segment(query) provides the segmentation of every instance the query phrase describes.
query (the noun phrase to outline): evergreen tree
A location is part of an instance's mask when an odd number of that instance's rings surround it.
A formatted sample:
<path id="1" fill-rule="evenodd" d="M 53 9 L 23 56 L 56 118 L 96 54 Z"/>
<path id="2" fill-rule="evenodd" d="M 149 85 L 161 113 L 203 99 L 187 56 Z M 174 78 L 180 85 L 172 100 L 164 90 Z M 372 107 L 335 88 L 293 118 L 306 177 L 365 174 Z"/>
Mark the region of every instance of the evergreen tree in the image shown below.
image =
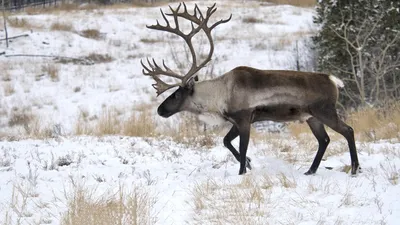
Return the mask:
<path id="1" fill-rule="evenodd" d="M 375 104 L 392 99 L 399 99 L 400 70 L 399 72 L 400 60 L 399 50 L 400 42 L 400 1 L 374 0 L 320 0 L 316 8 L 317 14 L 314 18 L 314 22 L 321 28 L 318 34 L 313 39 L 319 56 L 318 61 L 319 70 L 333 74 L 343 79 L 346 84 L 345 90 L 340 97 L 343 104 L 347 106 L 361 106 L 371 103 Z"/>

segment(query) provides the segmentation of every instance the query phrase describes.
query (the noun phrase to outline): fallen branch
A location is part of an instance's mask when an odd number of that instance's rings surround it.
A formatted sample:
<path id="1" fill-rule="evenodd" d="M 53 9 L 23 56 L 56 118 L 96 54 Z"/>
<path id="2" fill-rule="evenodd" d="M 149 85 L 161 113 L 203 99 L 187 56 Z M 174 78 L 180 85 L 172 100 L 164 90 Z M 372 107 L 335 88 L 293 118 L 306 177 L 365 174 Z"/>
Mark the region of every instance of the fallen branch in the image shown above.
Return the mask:
<path id="1" fill-rule="evenodd" d="M 0 41 L 3 41 L 9 39 L 7 40 L 14 39 L 21 37 L 26 37 L 30 35 L 26 34 L 22 34 L 24 35 L 19 35 L 6 38 L 2 39 L 0 39 Z"/>

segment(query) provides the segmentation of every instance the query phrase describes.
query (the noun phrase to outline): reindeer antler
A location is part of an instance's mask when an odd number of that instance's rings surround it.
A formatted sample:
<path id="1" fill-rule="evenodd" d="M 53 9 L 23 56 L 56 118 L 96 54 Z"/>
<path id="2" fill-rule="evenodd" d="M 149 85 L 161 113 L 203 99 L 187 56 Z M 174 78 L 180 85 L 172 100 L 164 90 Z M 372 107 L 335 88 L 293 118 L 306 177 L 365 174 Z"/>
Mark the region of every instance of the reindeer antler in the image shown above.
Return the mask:
<path id="1" fill-rule="evenodd" d="M 214 45 L 211 33 L 212 30 L 219 25 L 227 22 L 231 19 L 232 15 L 227 19 L 218 21 L 209 27 L 207 24 L 210 18 L 215 12 L 217 9 L 215 4 L 208 8 L 205 18 L 196 3 L 192 14 L 189 13 L 185 3 L 183 3 L 184 8 L 182 13 L 180 10 L 182 3 L 181 2 L 175 10 L 170 6 L 169 6 L 171 13 L 165 13 L 160 9 L 163 18 L 166 24 L 165 26 L 161 25 L 157 19 L 157 25 L 146 26 L 147 28 L 156 30 L 165 31 L 182 37 L 189 48 L 192 58 L 192 65 L 188 72 L 184 75 L 181 75 L 173 71 L 168 67 L 167 67 L 163 59 L 163 65 L 164 69 L 157 64 L 153 58 L 151 61 L 147 59 L 148 66 L 145 66 L 143 62 L 141 61 L 143 68 L 143 74 L 151 77 L 157 82 L 153 86 L 157 92 L 158 96 L 167 90 L 174 87 L 187 84 L 201 68 L 203 68 L 211 59 L 214 49 Z M 210 44 L 209 54 L 205 60 L 199 64 L 197 64 L 197 57 L 192 43 L 192 39 L 201 29 L 206 35 Z M 183 18 L 191 22 L 191 31 L 187 34 L 185 34 L 180 30 L 178 18 Z M 180 79 L 182 83 L 168 84 L 164 82 L 157 76 L 162 75 Z M 174 29 L 170 24 L 166 16 L 170 16 L 173 17 L 174 25 Z"/>

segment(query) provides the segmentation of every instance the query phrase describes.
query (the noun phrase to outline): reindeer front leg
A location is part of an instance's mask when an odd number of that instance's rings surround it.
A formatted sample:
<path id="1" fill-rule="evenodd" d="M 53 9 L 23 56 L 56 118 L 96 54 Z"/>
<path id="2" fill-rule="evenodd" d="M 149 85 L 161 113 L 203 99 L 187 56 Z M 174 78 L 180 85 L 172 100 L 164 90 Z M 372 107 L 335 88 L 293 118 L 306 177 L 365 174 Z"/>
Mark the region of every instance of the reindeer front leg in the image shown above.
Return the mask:
<path id="1" fill-rule="evenodd" d="M 229 132 L 226 135 L 223 140 L 224 146 L 229 149 L 237 161 L 240 162 L 240 154 L 233 146 L 231 142 L 237 137 L 239 136 L 239 131 L 235 124 L 233 125 Z M 247 169 L 252 169 L 251 164 L 251 159 L 248 157 L 246 157 L 246 165 Z"/>
<path id="2" fill-rule="evenodd" d="M 246 157 L 248 145 L 249 144 L 250 132 L 250 123 L 246 124 L 243 124 L 238 127 L 239 131 L 239 136 L 240 140 L 239 144 L 240 160 L 240 164 L 239 175 L 246 173 L 247 157 Z"/>
<path id="3" fill-rule="evenodd" d="M 239 175 L 245 174 L 246 172 L 246 168 L 247 166 L 250 170 L 251 169 L 250 162 L 248 159 L 246 155 L 249 142 L 250 134 L 250 127 L 253 113 L 250 111 L 244 110 L 246 111 L 241 111 L 229 114 L 228 116 L 230 121 L 233 123 L 236 128 L 236 131 L 238 132 L 240 140 L 239 143 L 239 155 L 238 159 L 240 163 Z M 228 149 L 233 150 L 228 147 Z M 235 155 L 234 151 L 232 153 Z M 231 128 L 234 130 L 235 128 Z"/>

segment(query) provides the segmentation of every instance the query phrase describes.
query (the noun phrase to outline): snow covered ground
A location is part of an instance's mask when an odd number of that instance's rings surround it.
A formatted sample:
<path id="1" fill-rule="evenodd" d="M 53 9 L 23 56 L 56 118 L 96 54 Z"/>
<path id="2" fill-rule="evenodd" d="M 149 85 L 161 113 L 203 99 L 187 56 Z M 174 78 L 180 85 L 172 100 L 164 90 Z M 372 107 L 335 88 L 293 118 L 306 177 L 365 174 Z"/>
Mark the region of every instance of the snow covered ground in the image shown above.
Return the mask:
<path id="1" fill-rule="evenodd" d="M 111 56 L 113 61 L 88 65 L 55 62 L 50 58 L 0 57 L 1 78 L 0 95 L 0 224 L 60 224 L 68 207 L 68 200 L 78 184 L 95 191 L 97 197 L 112 196 L 122 187 L 127 190 L 138 189 L 148 192 L 154 201 L 149 209 L 150 217 L 146 224 L 379 224 L 400 224 L 400 191 L 398 187 L 400 155 L 400 145 L 397 139 L 366 143 L 358 141 L 359 157 L 363 172 L 354 177 L 346 173 L 350 158 L 344 138 L 333 138 L 318 172 L 313 176 L 302 175 L 310 166 L 318 144 L 310 134 L 295 138 L 288 134 L 255 133 L 250 144 L 248 154 L 252 159 L 254 169 L 244 176 L 237 176 L 239 165 L 222 145 L 222 138 L 216 135 L 210 147 L 192 143 L 179 143 L 168 137 L 142 137 L 77 135 L 76 128 L 84 114 L 85 123 L 97 123 L 106 109 L 113 109 L 122 121 L 138 111 L 152 114 L 159 131 L 172 124 L 155 116 L 155 109 L 164 96 L 155 99 L 155 92 L 151 87 L 152 80 L 141 74 L 140 58 L 153 57 L 157 60 L 166 59 L 171 67 L 178 68 L 171 59 L 171 49 L 177 49 L 179 60 L 185 64 L 181 39 L 146 29 L 145 25 L 153 24 L 160 16 L 158 7 L 124 8 L 84 10 L 32 15 L 20 14 L 10 16 L 10 20 L 21 21 L 19 26 L 9 27 L 10 36 L 29 33 L 29 37 L 14 39 L 7 50 L 1 41 L 0 52 L 5 51 L 7 55 L 18 54 L 56 55 L 75 58 L 84 57 L 94 53 Z M 213 63 L 202 72 L 214 77 L 240 65 L 269 69 L 295 69 L 295 47 L 297 39 L 301 48 L 303 39 L 315 31 L 312 22 L 313 10 L 288 6 L 276 6 L 248 1 L 245 6 L 242 1 L 218 1 L 215 19 L 226 18 L 232 13 L 232 21 L 215 29 L 215 54 Z M 32 117 L 36 118 L 38 130 L 49 129 L 49 134 L 44 138 L 37 138 L 32 131 Z M 98 39 L 86 38 L 81 34 L 85 29 L 97 29 L 101 34 Z M 203 9 L 213 2 L 202 1 L 198 4 Z M 257 22 L 245 22 L 254 17 Z M 177 115 L 172 121 L 179 120 Z"/>

